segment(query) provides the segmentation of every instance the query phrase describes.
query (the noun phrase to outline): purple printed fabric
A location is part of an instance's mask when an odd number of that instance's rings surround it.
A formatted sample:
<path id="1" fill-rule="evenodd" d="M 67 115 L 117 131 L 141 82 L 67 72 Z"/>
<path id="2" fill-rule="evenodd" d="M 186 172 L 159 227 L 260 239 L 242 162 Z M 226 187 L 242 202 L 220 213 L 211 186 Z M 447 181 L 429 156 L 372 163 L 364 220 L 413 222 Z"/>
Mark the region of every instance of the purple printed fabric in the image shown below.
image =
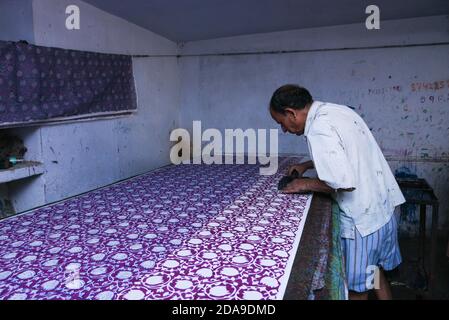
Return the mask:
<path id="1" fill-rule="evenodd" d="M 129 112 L 137 108 L 136 97 L 132 69 L 132 61 L 130 56 L 79 51 L 30 45 L 19 42 L 2 42 L 0 46 L 0 126 L 23 124 L 59 119 L 81 118 Z"/>
<path id="2" fill-rule="evenodd" d="M 282 299 L 311 199 L 311 195 L 287 195 L 277 193 L 277 183 L 288 162 L 283 161 L 277 175 L 260 177 L 258 165 L 190 165 L 170 166 L 21 215 L 0 221 L 0 299 Z"/>

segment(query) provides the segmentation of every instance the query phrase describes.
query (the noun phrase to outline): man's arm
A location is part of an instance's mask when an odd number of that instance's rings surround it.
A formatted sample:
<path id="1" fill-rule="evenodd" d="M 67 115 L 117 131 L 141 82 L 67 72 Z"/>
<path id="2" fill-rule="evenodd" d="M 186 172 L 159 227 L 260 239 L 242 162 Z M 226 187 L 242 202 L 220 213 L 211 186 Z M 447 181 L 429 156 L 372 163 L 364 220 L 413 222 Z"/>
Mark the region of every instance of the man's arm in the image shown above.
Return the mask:
<path id="1" fill-rule="evenodd" d="M 311 179 L 305 178 L 296 179 L 289 183 L 285 188 L 280 191 L 283 193 L 296 193 L 317 192 L 331 194 L 336 192 L 337 190 L 335 190 L 330 187 L 324 182 L 316 178 Z M 350 189 L 339 189 L 338 191 L 352 191 L 356 188 L 352 188 Z"/>
<path id="2" fill-rule="evenodd" d="M 300 177 L 301 176 L 308 170 L 314 168 L 314 164 L 311 160 L 306 162 L 290 166 L 288 170 L 288 175 L 292 175 L 293 170 L 299 171 L 298 172 Z"/>

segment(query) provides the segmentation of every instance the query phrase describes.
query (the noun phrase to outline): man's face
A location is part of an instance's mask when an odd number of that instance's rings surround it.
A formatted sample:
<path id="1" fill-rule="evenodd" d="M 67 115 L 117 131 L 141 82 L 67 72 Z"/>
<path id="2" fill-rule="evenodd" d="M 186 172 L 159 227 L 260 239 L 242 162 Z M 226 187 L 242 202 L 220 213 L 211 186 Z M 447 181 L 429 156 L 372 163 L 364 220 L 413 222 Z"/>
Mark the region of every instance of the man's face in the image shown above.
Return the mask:
<path id="1" fill-rule="evenodd" d="M 300 110 L 295 109 L 291 108 L 286 108 L 284 114 L 276 112 L 270 107 L 270 113 L 272 117 L 281 127 L 283 132 L 288 132 L 292 134 L 299 135 L 304 134 L 305 125 L 307 117 L 307 108 Z"/>

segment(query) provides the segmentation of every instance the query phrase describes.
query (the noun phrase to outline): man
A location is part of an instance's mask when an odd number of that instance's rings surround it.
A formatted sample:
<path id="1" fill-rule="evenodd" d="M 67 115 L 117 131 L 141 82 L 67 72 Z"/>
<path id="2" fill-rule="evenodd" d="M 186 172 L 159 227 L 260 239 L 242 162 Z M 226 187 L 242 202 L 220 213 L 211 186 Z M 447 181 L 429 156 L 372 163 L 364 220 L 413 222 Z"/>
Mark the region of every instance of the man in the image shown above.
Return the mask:
<path id="1" fill-rule="evenodd" d="M 306 89 L 295 85 L 285 85 L 275 91 L 270 102 L 270 115 L 281 126 L 283 131 L 298 135 L 304 135 L 307 140 L 311 161 L 289 167 L 289 175 L 295 168 L 301 176 L 308 169 L 315 168 L 318 176 L 316 179 L 297 178 L 281 190 L 286 193 L 307 192 L 322 192 L 331 194 L 340 207 L 342 248 L 344 252 L 346 273 L 350 299 L 368 299 L 368 290 L 373 289 L 373 277 L 378 287 L 374 286 L 378 299 L 392 299 L 391 290 L 382 270 L 392 270 L 402 262 L 397 237 L 397 224 L 393 209 L 405 200 L 395 179 L 383 155 L 372 134 L 362 118 L 347 106 L 315 101 Z"/>

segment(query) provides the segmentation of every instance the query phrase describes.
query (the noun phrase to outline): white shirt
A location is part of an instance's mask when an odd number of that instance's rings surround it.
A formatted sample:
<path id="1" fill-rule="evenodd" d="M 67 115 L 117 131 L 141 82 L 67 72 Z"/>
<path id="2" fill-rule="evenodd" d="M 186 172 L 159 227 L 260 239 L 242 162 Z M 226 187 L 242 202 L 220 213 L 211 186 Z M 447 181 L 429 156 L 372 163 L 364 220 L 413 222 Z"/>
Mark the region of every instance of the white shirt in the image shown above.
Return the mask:
<path id="1" fill-rule="evenodd" d="M 390 168 L 372 134 L 362 118 L 355 112 L 346 106 L 316 101 L 312 104 L 307 116 L 304 135 L 307 139 L 310 154 L 319 178 L 333 189 L 347 189 L 356 188 L 352 191 L 339 191 L 335 193 L 334 197 L 343 213 L 341 219 L 341 236 L 345 238 L 354 238 L 356 228 L 363 237 L 375 232 L 388 222 L 393 214 L 395 207 L 405 202 L 403 195 L 392 173 Z"/>

